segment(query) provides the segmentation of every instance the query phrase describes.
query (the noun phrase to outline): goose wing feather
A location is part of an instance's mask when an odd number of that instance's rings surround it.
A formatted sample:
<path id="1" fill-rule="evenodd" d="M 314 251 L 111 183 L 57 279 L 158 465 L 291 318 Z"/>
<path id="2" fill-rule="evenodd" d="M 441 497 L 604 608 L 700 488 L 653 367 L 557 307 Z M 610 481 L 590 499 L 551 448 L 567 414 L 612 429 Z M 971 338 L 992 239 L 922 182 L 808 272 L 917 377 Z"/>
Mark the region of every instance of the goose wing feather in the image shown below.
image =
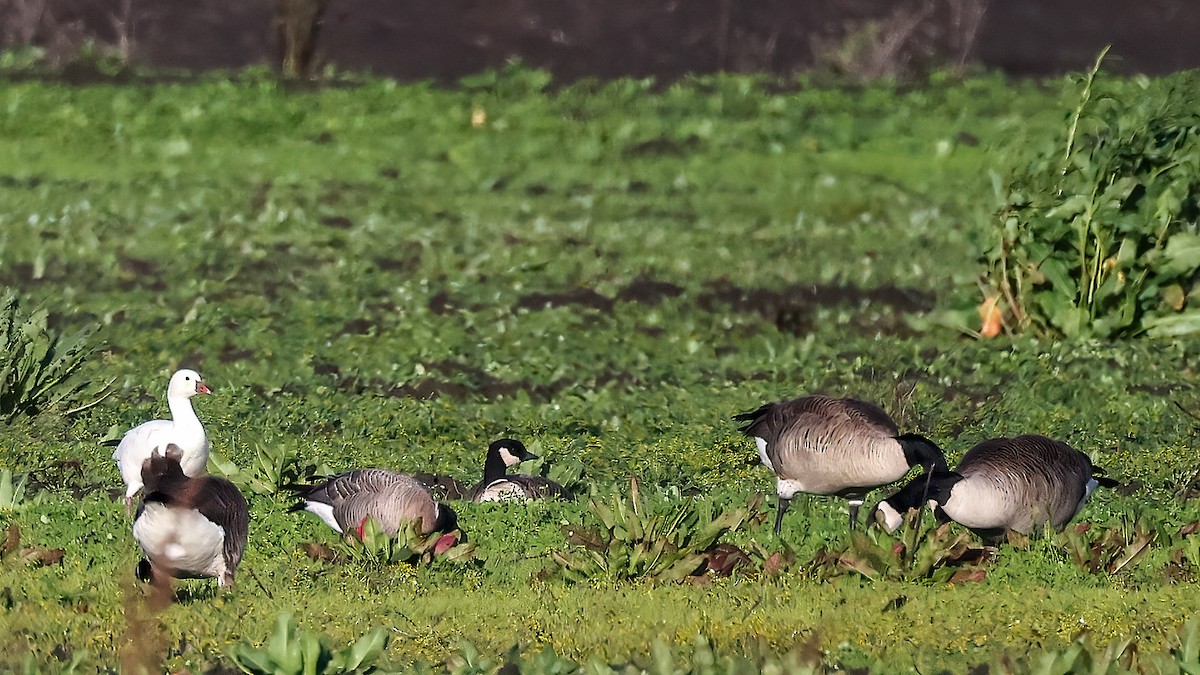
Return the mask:
<path id="1" fill-rule="evenodd" d="M 535 500 L 555 498 L 573 502 L 575 497 L 573 492 L 555 481 L 539 476 L 524 474 L 511 474 L 492 481 L 482 481 L 471 488 L 463 498 L 469 501 L 476 502 L 486 501 Z"/>
<path id="2" fill-rule="evenodd" d="M 409 480 L 395 480 L 374 489 L 360 490 L 341 499 L 333 507 L 333 515 L 344 531 L 358 526 L 368 518 L 374 518 L 385 533 L 394 534 L 406 523 L 420 519 L 422 534 L 434 530 L 438 516 L 437 506 L 427 488 L 419 482 L 406 476 L 399 476 Z"/>
<path id="3" fill-rule="evenodd" d="M 1093 468 L 1087 455 L 1062 442 L 1039 435 L 1024 435 L 1013 438 L 994 438 L 979 443 L 966 453 L 955 470 L 969 480 L 987 482 L 1017 509 L 1014 513 L 1022 520 L 1031 517 L 1035 521 L 1047 518 L 1055 528 L 1066 524 L 1077 512 L 1087 492 L 1087 485 L 1093 474 Z"/>
<path id="4" fill-rule="evenodd" d="M 248 537 L 248 505 L 243 495 L 233 483 L 223 478 L 212 476 L 204 476 L 192 480 L 195 485 L 194 494 L 203 495 L 195 504 L 195 508 L 209 520 L 221 526 L 224 531 L 223 550 L 229 569 L 236 568 L 243 556 Z"/>
<path id="5" fill-rule="evenodd" d="M 766 428 L 766 453 L 778 475 L 786 479 L 803 479 L 807 487 L 814 492 L 829 494 L 848 489 L 877 486 L 897 480 L 909 470 L 896 441 L 897 427 L 882 409 L 864 401 L 813 396 L 777 405 L 761 422 Z"/>

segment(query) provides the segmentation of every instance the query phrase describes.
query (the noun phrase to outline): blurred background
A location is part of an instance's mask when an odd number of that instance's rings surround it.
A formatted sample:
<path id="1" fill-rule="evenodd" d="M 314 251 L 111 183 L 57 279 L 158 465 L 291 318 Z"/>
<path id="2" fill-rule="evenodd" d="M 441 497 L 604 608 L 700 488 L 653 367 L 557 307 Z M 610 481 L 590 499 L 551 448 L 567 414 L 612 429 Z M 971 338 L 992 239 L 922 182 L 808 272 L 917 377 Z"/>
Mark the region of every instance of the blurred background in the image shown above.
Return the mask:
<path id="1" fill-rule="evenodd" d="M 80 53 L 99 54 L 122 64 L 197 71 L 268 64 L 295 75 L 313 75 L 335 69 L 371 73 L 403 79 L 451 79 L 518 60 L 567 80 L 584 77 L 645 76 L 676 77 L 686 73 L 733 72 L 825 72 L 857 78 L 902 77 L 935 69 L 989 68 L 1019 76 L 1045 75 L 1086 68 L 1106 44 L 1114 45 L 1106 66 L 1115 72 L 1157 74 L 1200 66 L 1200 3 L 1195 0 L 635 0 L 262 0 L 0 0 L 0 47 L 34 53 L 39 61 L 60 66 L 78 63 Z"/>

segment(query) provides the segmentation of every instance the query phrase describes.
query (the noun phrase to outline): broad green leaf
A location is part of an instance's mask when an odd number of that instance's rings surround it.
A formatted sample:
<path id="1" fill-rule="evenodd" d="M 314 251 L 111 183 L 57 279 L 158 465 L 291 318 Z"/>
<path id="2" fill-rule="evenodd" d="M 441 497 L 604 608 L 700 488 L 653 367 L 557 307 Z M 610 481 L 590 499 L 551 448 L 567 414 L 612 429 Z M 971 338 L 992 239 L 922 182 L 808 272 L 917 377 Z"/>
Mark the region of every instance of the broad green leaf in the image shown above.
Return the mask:
<path id="1" fill-rule="evenodd" d="M 1177 314 L 1165 316 L 1157 316 L 1147 319 L 1144 323 L 1148 335 L 1155 337 L 1169 337 L 1195 334 L 1200 331 L 1200 310 L 1193 309 Z"/>
<path id="2" fill-rule="evenodd" d="M 1175 234 L 1169 238 L 1163 252 L 1162 259 L 1156 270 L 1157 274 L 1172 278 L 1184 275 L 1193 275 L 1200 266 L 1200 234 L 1181 232 Z"/>

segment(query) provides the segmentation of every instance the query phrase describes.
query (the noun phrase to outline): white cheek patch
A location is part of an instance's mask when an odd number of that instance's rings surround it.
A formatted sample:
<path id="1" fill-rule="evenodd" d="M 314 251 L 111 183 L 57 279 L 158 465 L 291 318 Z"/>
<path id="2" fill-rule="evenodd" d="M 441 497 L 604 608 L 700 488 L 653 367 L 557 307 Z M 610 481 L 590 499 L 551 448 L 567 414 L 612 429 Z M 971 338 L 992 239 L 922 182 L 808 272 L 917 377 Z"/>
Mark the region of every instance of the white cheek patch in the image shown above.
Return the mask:
<path id="1" fill-rule="evenodd" d="M 505 447 L 500 449 L 500 455 L 506 466 L 511 467 L 516 465 L 521 462 L 520 458 L 513 454 L 509 448 Z"/>
<path id="2" fill-rule="evenodd" d="M 1083 496 L 1075 508 L 1072 519 L 1080 513 L 1089 500 L 1090 496 L 1098 485 L 1098 481 L 1094 478 L 1090 478 L 1085 485 L 1085 491 Z"/>
<path id="3" fill-rule="evenodd" d="M 903 521 L 903 516 L 894 508 L 885 501 L 879 504 L 877 508 L 877 520 L 885 529 L 890 534 L 900 527 Z"/>
<path id="4" fill-rule="evenodd" d="M 767 443 L 765 439 L 758 437 L 754 437 L 760 458 L 763 464 L 773 471 L 775 471 L 775 468 L 769 458 L 767 452 Z"/>

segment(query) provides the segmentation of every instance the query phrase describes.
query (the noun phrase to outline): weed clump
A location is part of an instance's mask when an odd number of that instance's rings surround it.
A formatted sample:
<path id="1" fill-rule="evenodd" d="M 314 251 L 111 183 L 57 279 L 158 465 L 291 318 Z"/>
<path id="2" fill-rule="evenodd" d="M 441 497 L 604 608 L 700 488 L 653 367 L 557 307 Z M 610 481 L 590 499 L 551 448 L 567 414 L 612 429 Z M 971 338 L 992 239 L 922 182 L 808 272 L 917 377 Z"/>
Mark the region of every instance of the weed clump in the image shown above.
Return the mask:
<path id="1" fill-rule="evenodd" d="M 90 329 L 85 329 L 65 337 L 48 326 L 48 312 L 44 307 L 26 315 L 21 309 L 17 292 L 6 290 L 0 300 L 0 417 L 9 422 L 21 415 L 34 416 L 79 394 L 88 384 L 77 377 L 77 372 L 92 351 Z"/>
<path id="2" fill-rule="evenodd" d="M 1091 71 L 1082 78 L 1078 102 L 1067 117 L 1065 135 L 1034 147 L 1007 179 L 996 221 L 999 237 L 985 256 L 989 315 L 1001 323 L 986 332 L 1031 332 L 1052 336 L 1103 338 L 1142 334 L 1164 336 L 1200 333 L 1200 307 L 1196 306 L 1200 265 L 1200 103 L 1197 99 L 1198 75 L 1193 72 L 1152 80 L 1110 80 L 1099 78 L 1103 52 Z"/>
<path id="3" fill-rule="evenodd" d="M 615 494 L 610 503 L 594 498 L 588 502 L 601 527 L 593 529 L 574 525 L 564 526 L 564 535 L 575 550 L 550 552 L 565 579 L 575 582 L 599 577 L 617 580 L 644 579 L 654 582 L 676 582 L 709 569 L 726 574 L 747 556 L 718 542 L 724 534 L 736 530 L 758 511 L 762 500 L 759 494 L 744 506 L 727 510 L 717 515 L 703 511 L 695 502 L 685 501 L 674 504 L 649 504 L 642 495 L 637 480 L 632 479 L 629 496 Z"/>

